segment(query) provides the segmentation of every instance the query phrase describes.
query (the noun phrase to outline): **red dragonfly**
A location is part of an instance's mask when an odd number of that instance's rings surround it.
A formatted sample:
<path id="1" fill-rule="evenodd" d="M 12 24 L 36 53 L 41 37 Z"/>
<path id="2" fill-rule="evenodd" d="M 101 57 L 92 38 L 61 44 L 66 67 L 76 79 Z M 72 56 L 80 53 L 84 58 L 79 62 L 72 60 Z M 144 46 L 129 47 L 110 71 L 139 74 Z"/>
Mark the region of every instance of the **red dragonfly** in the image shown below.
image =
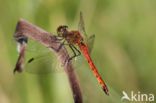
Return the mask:
<path id="1" fill-rule="evenodd" d="M 84 21 L 83 18 L 82 13 L 80 13 L 80 19 L 79 23 L 78 30 L 68 30 L 68 26 L 64 25 L 58 27 L 57 30 L 58 38 L 59 36 L 60 40 L 65 40 L 61 43 L 64 44 L 65 44 L 66 41 L 67 43 L 73 52 L 74 54 L 74 56 L 70 57 L 67 61 L 67 62 L 71 60 L 76 57 L 81 55 L 81 52 L 74 46 L 78 46 L 84 55 L 88 62 L 92 70 L 101 86 L 104 92 L 108 95 L 109 95 L 109 93 L 107 87 L 105 83 L 98 72 L 90 56 L 90 54 L 93 44 L 94 38 L 95 36 L 93 35 L 89 37 L 87 37 L 87 35 L 85 31 Z M 15 67 L 14 72 L 18 71 L 22 71 L 21 69 L 23 68 L 24 64 L 23 64 L 24 62 L 25 52 L 24 53 L 26 46 L 27 40 L 24 38 L 18 38 L 26 41 L 22 43 L 26 44 L 25 45 L 21 47 L 24 48 L 20 50 L 24 50 L 20 52 L 20 56 L 24 56 L 23 57 L 19 57 L 18 61 L 16 65 L 16 69 Z M 35 58 L 31 58 L 28 62 L 28 64 L 32 62 L 34 59 Z M 77 54 L 76 55 L 76 50 L 79 53 Z M 41 62 L 38 64 L 39 65 Z"/>
<path id="2" fill-rule="evenodd" d="M 84 25 L 83 16 L 82 18 L 82 13 L 80 13 L 79 31 L 75 30 L 68 30 L 68 26 L 64 25 L 58 27 L 57 30 L 58 37 L 60 37 L 64 40 L 67 41 L 68 44 L 71 49 L 74 53 L 74 57 L 73 55 L 68 61 L 73 59 L 75 57 L 80 55 L 81 54 L 80 51 L 74 46 L 78 46 L 84 55 L 88 62 L 92 70 L 101 86 L 104 92 L 108 95 L 109 95 L 109 93 L 106 85 L 98 72 L 90 56 L 89 51 L 87 45 L 87 44 L 84 39 L 82 35 L 81 36 L 80 32 L 84 35 L 86 36 Z M 75 50 L 79 53 L 80 54 L 76 54 Z"/>

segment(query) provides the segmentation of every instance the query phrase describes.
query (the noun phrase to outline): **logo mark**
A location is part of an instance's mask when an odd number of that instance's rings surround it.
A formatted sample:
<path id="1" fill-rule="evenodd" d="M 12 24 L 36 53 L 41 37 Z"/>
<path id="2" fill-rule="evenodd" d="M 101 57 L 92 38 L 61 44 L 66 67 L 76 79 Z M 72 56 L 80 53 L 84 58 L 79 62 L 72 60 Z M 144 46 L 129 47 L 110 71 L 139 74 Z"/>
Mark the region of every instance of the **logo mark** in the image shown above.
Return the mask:
<path id="1" fill-rule="evenodd" d="M 122 92 L 124 96 L 121 98 L 121 101 L 124 101 L 122 100 L 126 99 L 130 101 L 130 99 L 125 91 Z"/>
<path id="2" fill-rule="evenodd" d="M 154 94 L 150 93 L 152 94 L 144 94 L 138 91 L 138 93 L 133 93 L 135 92 L 131 91 L 131 95 L 127 96 L 129 95 L 124 91 L 122 91 L 123 95 L 121 99 L 121 101 L 125 100 L 132 101 L 142 101 L 140 102 L 147 101 L 154 101 Z"/>

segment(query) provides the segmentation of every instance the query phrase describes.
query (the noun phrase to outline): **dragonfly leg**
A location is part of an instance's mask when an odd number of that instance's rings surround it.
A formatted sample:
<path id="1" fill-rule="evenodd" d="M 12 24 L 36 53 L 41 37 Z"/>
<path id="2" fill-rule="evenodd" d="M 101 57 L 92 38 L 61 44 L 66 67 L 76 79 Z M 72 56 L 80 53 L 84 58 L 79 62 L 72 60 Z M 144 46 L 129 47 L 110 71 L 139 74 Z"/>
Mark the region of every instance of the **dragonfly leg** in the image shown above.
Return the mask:
<path id="1" fill-rule="evenodd" d="M 55 40 L 63 41 L 61 40 L 65 39 L 60 36 L 53 36 L 55 37 Z"/>
<path id="2" fill-rule="evenodd" d="M 76 47 L 72 45 L 73 47 L 78 53 L 76 56 L 80 56 L 81 54 L 81 53 Z"/>
<path id="3" fill-rule="evenodd" d="M 56 52 L 60 52 L 58 51 L 63 47 L 61 46 L 65 45 L 65 39 L 60 45 L 58 48 L 55 48 L 51 46 L 50 48 L 54 49 Z"/>
<path id="4" fill-rule="evenodd" d="M 68 59 L 68 63 L 71 60 L 76 57 L 81 55 L 81 52 L 75 46 L 72 45 L 69 45 L 70 48 L 71 48 L 72 51 L 73 51 L 74 55 Z M 78 54 L 76 54 L 75 50 L 78 52 Z M 76 49 L 74 50 L 74 49 Z"/>

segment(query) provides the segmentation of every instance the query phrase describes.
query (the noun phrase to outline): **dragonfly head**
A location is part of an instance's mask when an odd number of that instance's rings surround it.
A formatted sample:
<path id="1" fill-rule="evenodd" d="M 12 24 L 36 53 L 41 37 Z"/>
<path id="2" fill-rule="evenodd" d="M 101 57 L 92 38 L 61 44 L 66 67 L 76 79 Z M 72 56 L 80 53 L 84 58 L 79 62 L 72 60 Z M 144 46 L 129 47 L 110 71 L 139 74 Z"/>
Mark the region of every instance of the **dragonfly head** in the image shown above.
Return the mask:
<path id="1" fill-rule="evenodd" d="M 69 26 L 63 25 L 62 25 L 57 28 L 57 32 L 58 36 L 63 36 L 64 32 L 66 32 L 68 27 Z"/>

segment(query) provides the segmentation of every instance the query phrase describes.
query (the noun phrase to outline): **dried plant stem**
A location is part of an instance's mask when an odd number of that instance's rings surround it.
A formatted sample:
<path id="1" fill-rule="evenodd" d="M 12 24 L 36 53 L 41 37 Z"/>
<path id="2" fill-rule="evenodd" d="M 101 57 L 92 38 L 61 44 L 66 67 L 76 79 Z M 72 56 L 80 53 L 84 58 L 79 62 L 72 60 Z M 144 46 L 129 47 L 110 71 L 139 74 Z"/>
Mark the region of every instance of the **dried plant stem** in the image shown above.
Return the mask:
<path id="1" fill-rule="evenodd" d="M 72 62 L 73 61 L 70 61 L 67 63 L 64 62 L 69 58 L 69 55 L 65 47 L 63 45 L 58 52 L 53 48 L 59 48 L 61 44 L 62 43 L 58 41 L 54 35 L 49 33 L 34 25 L 22 19 L 21 18 L 18 22 L 14 36 L 19 45 L 20 46 L 21 46 L 18 60 L 14 72 L 17 71 L 19 72 L 22 71 L 23 66 L 25 58 L 25 52 L 26 48 L 27 38 L 29 38 L 36 41 L 41 43 L 42 44 L 47 47 L 57 55 L 59 59 L 63 66 L 68 78 L 72 92 L 75 103 L 82 103 L 82 96 L 79 81 L 73 65 Z"/>

